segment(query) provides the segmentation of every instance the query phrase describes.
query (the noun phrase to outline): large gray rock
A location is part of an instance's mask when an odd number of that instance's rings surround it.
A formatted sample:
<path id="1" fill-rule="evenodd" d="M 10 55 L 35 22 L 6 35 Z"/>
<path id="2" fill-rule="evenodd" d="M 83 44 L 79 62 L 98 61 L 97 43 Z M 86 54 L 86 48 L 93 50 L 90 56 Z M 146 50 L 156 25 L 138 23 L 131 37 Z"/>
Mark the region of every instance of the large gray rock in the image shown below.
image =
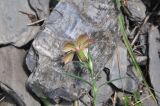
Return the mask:
<path id="1" fill-rule="evenodd" d="M 115 46 L 115 41 L 119 38 L 118 33 L 116 11 L 112 0 L 103 0 L 99 1 L 95 0 L 96 1 L 90 0 L 61 0 L 55 8 L 47 20 L 45 21 L 42 29 L 34 40 L 33 45 L 29 52 L 27 56 L 26 61 L 28 67 L 32 73 L 28 80 L 28 85 L 33 92 L 39 97 L 44 99 L 48 98 L 52 101 L 57 102 L 62 99 L 68 101 L 73 101 L 81 96 L 81 89 L 88 91 L 90 90 L 90 87 L 82 81 L 75 79 L 64 74 L 64 72 L 73 73 L 75 74 L 79 72 L 84 79 L 89 80 L 89 77 L 86 72 L 79 67 L 76 67 L 72 62 L 64 66 L 63 67 L 62 60 L 64 55 L 63 50 L 63 46 L 66 41 L 74 40 L 80 35 L 86 33 L 94 39 L 96 43 L 91 46 L 90 49 L 91 55 L 93 56 L 94 68 L 95 71 L 102 71 L 105 66 L 110 58 L 112 57 Z M 105 94 L 100 92 L 101 98 L 105 102 L 112 92 L 112 91 L 107 84 L 102 90 L 107 90 Z M 119 73 L 122 78 L 126 71 L 124 66 L 125 71 L 121 73 L 113 72 L 118 70 L 112 70 L 111 75 L 115 74 L 119 79 Z M 104 72 L 102 80 L 101 78 L 101 83 L 107 81 L 104 77 Z M 123 53 L 128 54 L 125 49 Z M 98 101 L 102 103 L 102 100 L 98 100 Z"/>
<path id="2" fill-rule="evenodd" d="M 30 95 L 26 89 L 25 85 L 28 78 L 23 67 L 24 58 L 26 53 L 24 50 L 20 50 L 12 46 L 7 46 L 9 47 L 1 47 L 0 50 L 0 81 L 1 81 L 9 86 L 19 95 L 26 105 L 27 106 L 40 106 L 40 103 L 39 103 Z M 14 101 L 9 101 L 5 100 L 0 103 L 0 106 L 15 106 Z"/>
<path id="3" fill-rule="evenodd" d="M 39 4 L 38 0 L 33 0 L 36 2 L 32 3 L 28 2 L 28 0 L 1 0 L 0 3 L 0 33 L 0 44 L 12 44 L 18 47 L 20 47 L 26 44 L 35 37 L 37 33 L 39 30 L 39 26 L 28 26 L 26 25 L 31 23 L 31 21 L 28 16 L 28 15 L 21 13 L 20 11 L 31 14 L 36 15 L 34 16 L 39 15 L 36 17 L 42 18 L 47 17 L 47 16 L 49 13 L 49 2 L 42 2 L 45 0 L 40 0 L 40 4 Z M 39 9 L 37 10 L 41 11 L 41 13 L 33 10 Z M 31 5 L 35 5 L 35 7 L 30 7 Z M 35 8 L 38 7 L 40 8 Z M 48 8 L 48 12 L 47 10 Z"/>
<path id="4" fill-rule="evenodd" d="M 28 2 L 31 8 L 35 13 L 39 19 L 43 19 L 48 17 L 49 15 L 49 6 L 50 0 L 28 0 Z"/>
<path id="5" fill-rule="evenodd" d="M 122 42 L 117 42 L 117 47 L 116 45 L 115 51 L 111 60 L 107 63 L 106 67 L 108 67 L 109 68 L 111 73 L 110 78 L 112 80 L 119 78 L 122 78 L 118 80 L 113 82 L 113 84 L 114 84 L 119 88 L 124 89 L 122 90 L 126 90 L 130 92 L 131 92 L 136 89 L 138 88 L 138 84 L 133 80 L 137 77 L 134 76 L 134 77 L 132 80 L 129 76 L 128 78 L 128 74 L 129 72 L 127 71 L 131 71 L 128 68 L 128 67 L 130 64 L 128 60 L 127 54 L 127 50 L 125 46 Z M 132 72 L 131 74 L 133 74 Z M 133 75 L 132 76 L 133 78 Z"/>
<path id="6" fill-rule="evenodd" d="M 153 26 L 150 31 L 149 34 L 149 55 L 150 59 L 149 64 L 149 71 L 151 82 L 153 86 L 155 93 L 157 97 L 157 99 L 159 103 L 160 106 L 160 85 L 159 87 L 160 79 L 160 70 L 159 72 L 160 66 L 160 57 L 159 53 L 160 47 L 160 42 L 157 40 L 160 38 L 160 34 L 158 28 Z"/>

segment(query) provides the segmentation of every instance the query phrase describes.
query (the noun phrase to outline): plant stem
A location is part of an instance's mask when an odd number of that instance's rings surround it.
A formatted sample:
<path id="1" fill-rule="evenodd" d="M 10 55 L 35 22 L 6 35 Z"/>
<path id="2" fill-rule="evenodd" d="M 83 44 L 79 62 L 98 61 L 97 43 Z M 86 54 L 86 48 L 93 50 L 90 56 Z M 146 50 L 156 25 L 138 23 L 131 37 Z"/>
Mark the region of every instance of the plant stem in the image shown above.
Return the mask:
<path id="1" fill-rule="evenodd" d="M 124 43 L 126 46 L 129 54 L 131 58 L 132 63 L 134 66 L 138 75 L 139 80 L 144 82 L 144 84 L 146 87 L 148 91 L 152 96 L 153 100 L 157 103 L 156 97 L 154 95 L 149 87 L 148 83 L 146 81 L 141 69 L 138 64 L 134 54 L 133 51 L 132 47 L 128 39 L 127 34 L 125 30 L 125 26 L 124 17 L 121 13 L 118 17 L 118 25 L 120 29 L 121 35 L 122 33 L 122 38 L 124 42 Z M 118 10 L 120 10 L 121 5 L 122 7 L 121 0 L 116 0 L 116 2 Z"/>
<path id="2" fill-rule="evenodd" d="M 87 67 L 91 75 L 92 85 L 93 101 L 93 106 L 96 106 L 97 92 L 97 87 L 95 75 L 93 68 L 93 63 L 90 57 L 89 56 L 89 61 L 87 62 L 87 66 L 89 67 Z"/>
<path id="3" fill-rule="evenodd" d="M 93 106 L 96 106 L 97 93 L 97 89 L 96 80 L 94 77 L 93 82 L 92 86 L 93 85 L 92 87 L 93 97 Z"/>

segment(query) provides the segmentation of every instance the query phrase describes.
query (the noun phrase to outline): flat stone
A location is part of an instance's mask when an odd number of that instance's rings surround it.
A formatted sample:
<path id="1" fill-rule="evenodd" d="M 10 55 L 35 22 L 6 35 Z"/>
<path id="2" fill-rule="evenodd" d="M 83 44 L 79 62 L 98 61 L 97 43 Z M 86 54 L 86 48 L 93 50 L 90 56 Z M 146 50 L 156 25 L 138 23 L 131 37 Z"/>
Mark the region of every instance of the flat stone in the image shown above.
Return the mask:
<path id="1" fill-rule="evenodd" d="M 114 81 L 113 80 L 113 84 L 117 86 L 116 87 L 120 88 L 121 89 L 126 90 L 130 92 L 131 92 L 138 87 L 138 86 L 134 80 L 128 76 L 128 69 L 129 63 L 127 55 L 129 54 L 127 54 L 127 50 L 126 48 L 122 42 L 117 43 L 117 47 L 116 45 L 115 51 L 112 58 L 108 63 L 106 66 L 106 67 L 110 69 L 110 80 L 118 79 L 120 80 Z"/>
<path id="2" fill-rule="evenodd" d="M 64 55 L 63 48 L 65 42 L 68 41 L 75 40 L 79 35 L 87 33 L 91 38 L 95 39 L 95 44 L 91 45 L 89 49 L 91 54 L 93 58 L 93 64 L 95 72 L 101 71 L 107 66 L 108 62 L 114 54 L 114 62 L 111 61 L 113 67 L 108 67 L 111 68 L 111 80 L 114 79 L 126 77 L 127 67 L 127 51 L 124 47 L 124 45 L 119 47 L 120 51 L 117 53 L 120 53 L 121 69 L 120 74 L 119 72 L 117 62 L 117 58 L 116 53 L 114 53 L 115 48 L 116 44 L 115 42 L 120 42 L 120 37 L 118 32 L 117 23 L 117 18 L 115 6 L 112 0 L 103 0 L 99 1 L 85 0 L 64 0 L 59 2 L 52 12 L 48 19 L 46 19 L 42 28 L 39 32 L 33 43 L 32 47 L 27 55 L 26 59 L 26 63 L 28 67 L 32 73 L 29 77 L 27 85 L 37 96 L 41 98 L 48 99 L 54 103 L 59 103 L 61 100 L 71 102 L 77 99 L 81 96 L 81 90 L 90 91 L 91 87 L 82 81 L 71 77 L 66 75 L 65 73 L 74 74 L 79 74 L 86 80 L 90 81 L 89 76 L 85 69 L 81 67 L 77 67 L 73 61 L 68 64 L 64 66 L 62 60 Z M 98 96 L 98 104 L 106 101 L 111 96 L 112 92 L 111 88 L 107 84 L 100 89 Z M 117 87 L 128 90 L 132 91 L 134 86 L 130 86 L 130 81 L 134 81 L 131 79 L 125 79 L 113 82 Z M 99 84 L 101 84 L 107 80 L 103 72 L 102 77 L 103 77 Z M 104 94 L 104 90 L 107 92 Z"/>
<path id="3" fill-rule="evenodd" d="M 26 44 L 34 38 L 39 30 L 39 26 L 26 26 L 31 23 L 32 23 L 28 16 L 28 15 L 21 13 L 20 11 L 30 14 L 36 15 L 35 11 L 33 11 L 34 8 L 31 9 L 28 3 L 28 0 L 23 0 L 19 1 L 15 0 L 10 1 L 2 0 L 4 1 L 0 1 L 0 16 L 1 14 L 0 21 L 0 44 L 10 44 L 14 45 L 18 47 L 20 47 Z M 47 8 L 50 7 L 46 4 L 42 3 L 43 5 L 43 7 Z M 42 12 L 45 13 L 43 8 Z M 40 0 L 42 1 L 44 0 Z M 6 8 L 7 6 L 7 10 Z M 41 15 L 40 13 L 39 15 Z M 46 9 L 45 10 L 46 12 Z"/>
<path id="4" fill-rule="evenodd" d="M 49 11 L 50 13 L 49 8 L 50 0 L 28 0 L 28 2 L 33 11 L 35 12 L 39 19 L 44 19 L 48 17 L 49 15 Z"/>
<path id="5" fill-rule="evenodd" d="M 1 81 L 6 84 L 10 86 L 21 98 L 24 102 L 25 102 L 26 106 L 40 106 L 40 102 L 39 104 L 29 93 L 26 89 L 25 85 L 28 78 L 23 67 L 24 58 L 26 53 L 24 50 L 18 49 L 12 46 L 8 46 L 6 47 L 0 48 L 0 68 L 1 66 L 0 73 L 0 81 Z M 0 102 L 0 106 L 15 106 L 14 102 L 12 101 L 6 101 L 4 102 Z"/>
<path id="6" fill-rule="evenodd" d="M 160 57 L 158 53 L 160 49 L 160 42 L 157 41 L 158 38 L 160 38 L 160 34 L 158 28 L 153 26 L 152 27 L 149 33 L 149 45 L 150 43 L 149 48 L 149 59 L 150 57 L 149 65 L 149 69 L 150 79 L 154 89 L 155 93 L 157 97 L 157 99 L 159 103 L 160 106 L 160 92 L 159 94 L 160 90 L 160 85 L 159 87 L 160 80 L 160 76 L 159 78 L 160 74 L 160 70 L 159 72 L 160 66 Z"/>
<path id="7" fill-rule="evenodd" d="M 73 101 L 80 96 L 80 90 L 84 88 L 87 92 L 91 88 L 87 84 L 82 81 L 75 79 L 64 74 L 64 72 L 73 73 L 73 74 L 78 72 L 82 75 L 84 79 L 89 80 L 89 77 L 85 70 L 81 70 L 78 66 L 76 69 L 72 62 L 68 64 L 63 67 L 62 63 L 62 59 L 64 54 L 62 51 L 65 40 L 66 41 L 74 40 L 81 34 L 87 33 L 87 34 L 97 41 L 90 47 L 94 62 L 94 67 L 95 71 L 99 71 L 104 69 L 105 65 L 112 55 L 115 45 L 115 39 L 118 35 L 117 31 L 118 31 L 117 25 L 116 12 L 114 4 L 111 0 L 106 1 L 104 0 L 100 1 L 82 0 L 81 1 L 77 0 L 74 1 L 70 0 L 60 1 L 49 17 L 44 23 L 43 27 L 35 39 L 33 43 L 33 48 L 29 52 L 27 56 L 26 61 L 27 65 L 31 72 L 34 72 L 30 76 L 28 80 L 28 86 L 38 97 L 43 98 L 47 98 L 54 102 L 58 99 L 62 99 L 68 101 Z M 35 64 L 29 64 L 33 62 Z M 37 60 L 34 59 L 37 57 Z M 93 10 L 92 12 L 89 10 Z"/>

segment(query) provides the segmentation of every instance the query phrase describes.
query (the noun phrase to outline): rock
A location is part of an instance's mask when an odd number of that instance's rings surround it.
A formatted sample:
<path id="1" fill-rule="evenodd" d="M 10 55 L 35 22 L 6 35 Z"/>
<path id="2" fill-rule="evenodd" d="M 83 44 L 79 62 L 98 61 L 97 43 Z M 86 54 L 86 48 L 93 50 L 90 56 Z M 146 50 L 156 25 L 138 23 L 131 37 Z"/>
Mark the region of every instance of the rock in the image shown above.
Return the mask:
<path id="1" fill-rule="evenodd" d="M 110 98 L 113 93 L 113 91 L 111 87 L 106 84 L 103 83 L 107 82 L 106 81 L 106 74 L 102 71 L 99 76 L 99 78 L 97 82 L 97 87 L 101 87 L 98 89 L 97 96 L 96 106 L 105 106 L 103 104 L 107 102 Z M 91 104 L 91 99 L 90 101 L 91 97 L 89 94 L 87 94 L 79 100 L 80 106 L 87 106 L 85 105 L 90 106 Z M 103 85 L 102 87 L 101 85 L 103 84 L 105 84 Z"/>
<path id="2" fill-rule="evenodd" d="M 40 19 L 44 19 L 48 17 L 49 15 L 49 6 L 50 0 L 28 0 L 28 2 L 33 11 L 35 12 L 39 20 Z"/>
<path id="3" fill-rule="evenodd" d="M 0 16 L 1 14 L 0 21 L 0 40 L 0 44 L 11 44 L 15 46 L 20 47 L 26 44 L 34 38 L 39 30 L 39 26 L 28 26 L 26 25 L 32 23 L 28 16 L 28 15 L 21 13 L 20 11 L 30 14 L 32 14 L 36 16 L 38 13 L 38 17 L 43 18 L 47 16 L 49 10 L 47 11 L 48 7 L 49 9 L 49 4 L 46 0 L 37 0 L 34 2 L 33 2 L 34 4 L 29 3 L 28 5 L 28 0 L 24 0 L 18 1 L 17 0 L 11 1 L 2 0 L 1 2 L 0 0 Z M 30 8 L 30 5 L 35 5 L 35 7 Z M 36 9 L 40 10 L 38 12 L 36 11 L 31 11 L 34 10 L 38 10 Z M 40 5 L 39 3 L 40 3 L 42 4 Z M 7 9 L 4 8 L 8 7 L 7 8 Z M 39 2 L 37 1 L 41 1 Z M 39 7 L 36 7 L 37 6 Z"/>
<path id="4" fill-rule="evenodd" d="M 150 79 L 154 89 L 154 91 L 157 97 L 158 103 L 159 101 L 159 106 L 160 104 L 160 98 L 159 98 L 160 96 L 159 91 L 160 93 L 160 89 L 159 85 L 160 81 L 160 76 L 159 78 L 160 74 L 160 70 L 159 72 L 160 66 L 160 57 L 158 53 L 160 49 L 160 44 L 157 40 L 159 37 L 160 39 L 160 34 L 158 28 L 153 26 L 152 27 L 149 33 L 149 45 L 150 43 L 149 48 L 149 59 L 150 57 L 149 66 L 149 71 Z"/>
<path id="5" fill-rule="evenodd" d="M 63 67 L 62 61 L 63 55 L 64 55 L 62 51 L 63 47 L 65 41 L 75 40 L 79 35 L 86 33 L 96 40 L 96 43 L 90 47 L 90 51 L 93 57 L 94 63 L 94 67 L 95 71 L 101 71 L 105 66 L 108 61 L 111 57 L 113 53 L 115 45 L 115 40 L 118 36 L 117 22 L 116 15 L 116 11 L 112 0 L 103 0 L 99 1 L 85 0 L 61 0 L 55 8 L 47 20 L 45 21 L 42 29 L 34 40 L 32 49 L 30 49 L 29 53 L 26 58 L 27 62 L 26 62 L 28 67 L 32 73 L 29 77 L 28 82 L 29 87 L 38 97 L 43 98 L 47 97 L 50 101 L 54 102 L 58 99 L 72 102 L 73 100 L 77 99 L 80 95 L 80 90 L 84 88 L 87 92 L 91 88 L 85 83 L 79 80 L 77 80 L 64 74 L 65 71 L 71 74 L 79 72 L 84 79 L 89 80 L 89 77 L 85 71 L 80 69 L 80 67 L 76 68 L 72 62 L 64 66 Z M 35 64 L 29 64 L 33 62 Z M 33 60 L 36 58 L 38 60 Z"/>
<path id="6" fill-rule="evenodd" d="M 64 42 L 76 39 L 80 35 L 86 33 L 92 38 L 95 39 L 95 44 L 91 45 L 90 50 L 91 54 L 93 58 L 94 66 L 94 71 L 102 71 L 104 67 L 106 67 L 113 54 L 114 54 L 114 61 L 109 63 L 113 63 L 111 69 L 111 80 L 116 79 L 122 77 L 126 77 L 128 61 L 127 60 L 127 50 L 121 45 L 117 47 L 120 59 L 120 64 L 121 71 L 118 70 L 117 59 L 117 54 L 113 53 L 115 46 L 115 42 L 120 42 L 120 37 L 118 33 L 116 14 L 116 9 L 115 11 L 114 3 L 110 0 L 106 1 L 106 0 L 99 1 L 83 0 L 79 1 L 79 0 L 64 0 L 59 2 L 59 3 L 55 8 L 49 17 L 44 23 L 43 27 L 33 42 L 33 46 L 30 50 L 26 58 L 26 63 L 28 67 L 32 73 L 29 78 L 27 84 L 32 91 L 40 98 L 47 98 L 53 103 L 57 102 L 58 104 L 62 100 L 71 102 L 79 98 L 81 95 L 80 91 L 83 89 L 88 92 L 91 88 L 87 84 L 80 80 L 78 80 L 64 74 L 65 71 L 71 74 L 76 74 L 78 71 L 84 79 L 89 80 L 89 77 L 84 69 L 82 71 L 81 67 L 76 67 L 73 62 L 63 66 L 62 62 L 63 54 L 64 56 L 63 49 Z M 111 95 L 113 93 L 111 88 L 107 85 L 106 85 L 100 89 L 98 96 L 98 105 L 102 105 L 102 103 L 107 101 L 107 100 Z M 137 86 L 132 79 L 128 78 L 129 79 L 124 79 L 113 82 L 119 88 L 131 91 Z M 102 73 L 102 78 L 99 84 L 101 84 L 106 81 L 104 73 Z M 104 93 L 105 89 L 107 91 Z"/>
<path id="7" fill-rule="evenodd" d="M 113 84 L 117 87 L 124 90 L 131 92 L 138 87 L 138 86 L 132 77 L 130 79 L 130 76 L 128 76 L 128 69 L 129 63 L 127 55 L 127 50 L 122 42 L 118 42 L 117 45 L 117 46 L 113 55 L 112 60 L 110 60 L 106 66 L 106 67 L 110 69 L 111 74 L 110 75 L 110 80 L 112 80 L 120 78 L 122 78 L 116 81 L 113 81 Z M 124 78 L 127 77 L 129 78 Z"/>
<path id="8" fill-rule="evenodd" d="M 140 0 L 128 0 L 128 8 L 132 14 L 132 16 L 135 20 L 136 21 L 141 21 L 145 18 L 146 14 L 145 15 L 146 9 L 146 8 L 142 1 Z"/>
<path id="9" fill-rule="evenodd" d="M 26 52 L 24 50 L 18 49 L 12 46 L 8 46 L 6 47 L 0 48 L 0 68 L 1 66 L 0 73 L 0 82 L 1 80 L 4 84 L 5 83 L 11 87 L 21 98 L 25 102 L 26 106 L 40 106 L 40 103 L 39 103 L 30 95 L 26 89 L 25 85 L 28 78 L 28 76 L 26 74 L 24 68 L 23 70 L 23 65 L 24 59 Z M 14 101 L 12 99 L 9 101 L 8 102 L 5 98 L 5 101 L 0 103 L 0 106 L 15 106 Z"/>
<path id="10" fill-rule="evenodd" d="M 29 51 L 26 56 L 26 57 L 30 57 L 29 58 L 25 58 L 25 63 L 28 67 L 27 66 L 28 69 L 28 71 L 33 72 L 34 72 L 35 69 L 33 69 L 37 66 L 38 56 L 34 51 L 35 50 L 31 47 Z"/>
<path id="11" fill-rule="evenodd" d="M 10 43 L 14 45 L 19 47 L 24 45 L 32 39 L 33 39 L 36 34 L 36 33 L 38 30 L 38 28 L 34 26 L 27 26 L 28 23 L 32 23 L 31 22 L 27 15 L 21 13 L 18 11 L 21 11 L 29 13 L 34 14 L 30 8 L 28 4 L 27 0 L 15 1 L 6 1 L 4 0 L 0 2 L 0 16 L 1 14 L 0 21 L 0 30 L 1 34 L 0 35 L 1 39 L 0 40 L 0 44 L 8 44 Z M 8 7 L 7 8 L 7 9 L 4 8 Z"/>
<path id="12" fill-rule="evenodd" d="M 147 56 L 136 56 L 137 63 L 140 65 L 146 65 L 147 63 Z"/>
<path id="13" fill-rule="evenodd" d="M 99 92 L 97 94 L 97 105 L 95 106 L 103 106 L 104 103 L 108 101 L 113 93 L 113 91 L 111 87 L 109 86 L 107 85 L 109 84 L 107 84 L 103 85 L 103 86 L 99 88 Z M 103 72 L 101 72 L 101 77 L 97 82 L 97 86 L 100 86 L 106 82 L 106 74 Z"/>
<path id="14" fill-rule="evenodd" d="M 156 103 L 148 92 L 145 88 L 146 91 L 142 93 L 142 94 L 140 98 L 141 100 L 144 99 L 144 101 L 143 101 L 143 106 L 160 106 L 156 104 Z M 144 99 L 145 98 L 145 99 Z"/>

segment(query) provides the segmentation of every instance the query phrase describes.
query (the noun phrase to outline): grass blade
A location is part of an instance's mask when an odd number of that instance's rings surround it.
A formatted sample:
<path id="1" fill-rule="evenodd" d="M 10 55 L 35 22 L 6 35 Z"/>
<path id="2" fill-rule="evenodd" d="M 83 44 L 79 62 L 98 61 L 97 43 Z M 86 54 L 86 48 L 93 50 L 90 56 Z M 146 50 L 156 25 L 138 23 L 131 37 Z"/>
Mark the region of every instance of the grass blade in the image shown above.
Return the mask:
<path id="1" fill-rule="evenodd" d="M 125 28 L 126 30 L 125 25 L 124 16 L 121 14 L 123 13 L 119 14 L 118 19 L 118 24 L 120 31 L 122 35 L 122 38 L 126 47 L 128 51 L 129 55 L 131 58 L 132 63 L 136 70 L 139 80 L 144 82 L 145 87 L 146 86 L 148 91 L 152 96 L 155 102 L 157 103 L 156 97 L 154 95 L 149 87 L 149 86 L 146 81 L 142 73 L 141 69 L 138 64 L 134 54 L 133 51 L 132 47 L 128 39 L 128 38 Z M 119 10 L 120 12 L 120 6 L 122 6 L 121 1 L 122 0 L 116 0 L 116 3 L 117 7 Z"/>
<path id="2" fill-rule="evenodd" d="M 90 85 L 91 86 L 92 86 L 90 82 L 76 75 L 67 73 L 62 73 L 73 78 L 78 79 Z"/>
<path id="3" fill-rule="evenodd" d="M 141 82 L 143 79 L 144 79 L 140 68 L 137 62 L 135 57 L 130 43 L 128 39 L 128 37 L 125 31 L 125 26 L 123 25 L 125 25 L 123 16 L 120 14 L 118 17 L 118 23 L 120 30 L 120 31 L 122 35 L 123 40 L 125 44 L 129 54 L 131 58 L 132 63 L 134 66 L 137 72 L 138 77 Z"/>
<path id="4" fill-rule="evenodd" d="M 118 78 L 108 81 L 107 81 L 100 85 L 99 88 L 100 88 L 105 85 L 112 82 L 122 79 L 128 78 L 130 77 L 120 77 L 122 78 Z"/>
<path id="5" fill-rule="evenodd" d="M 129 100 L 128 96 L 124 96 L 124 101 L 123 99 L 124 106 L 129 106 Z"/>
<path id="6" fill-rule="evenodd" d="M 144 82 L 144 85 L 147 87 L 148 91 L 152 96 L 155 102 L 157 103 L 157 101 L 154 95 L 150 89 L 145 79 L 139 66 L 137 62 L 134 54 L 130 43 L 128 39 L 127 34 L 125 30 L 125 27 L 124 18 L 122 14 L 121 13 L 118 17 L 118 24 L 120 29 L 121 35 L 122 33 L 123 40 L 125 44 L 128 51 L 129 55 L 131 58 L 132 63 L 136 70 L 139 80 Z"/>
<path id="7" fill-rule="evenodd" d="M 140 93 L 137 91 L 136 90 L 133 94 L 136 104 L 137 102 L 136 106 L 143 106 L 141 101 L 140 100 Z"/>

